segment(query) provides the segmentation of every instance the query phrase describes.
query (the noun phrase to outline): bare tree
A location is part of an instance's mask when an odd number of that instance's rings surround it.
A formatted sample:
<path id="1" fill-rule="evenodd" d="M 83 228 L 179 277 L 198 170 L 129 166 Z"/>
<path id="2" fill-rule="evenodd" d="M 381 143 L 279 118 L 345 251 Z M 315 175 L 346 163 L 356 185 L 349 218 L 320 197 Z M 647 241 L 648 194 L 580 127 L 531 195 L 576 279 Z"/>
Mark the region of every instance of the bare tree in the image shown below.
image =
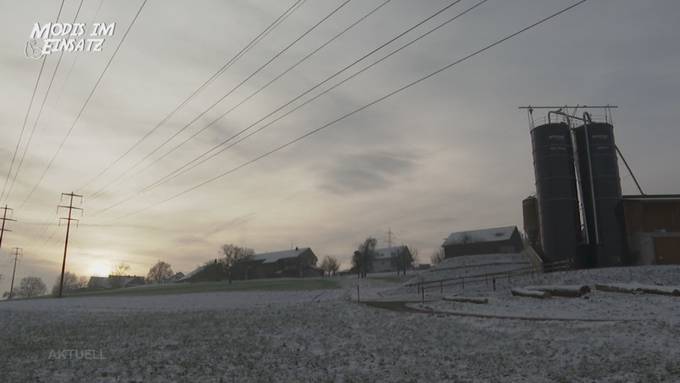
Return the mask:
<path id="1" fill-rule="evenodd" d="M 359 247 L 357 251 L 355 251 L 352 260 L 352 265 L 354 270 L 356 271 L 359 278 L 365 278 L 368 272 L 372 271 L 373 265 L 373 260 L 375 256 L 375 249 L 377 244 L 377 240 L 372 237 L 368 237 Z"/>
<path id="2" fill-rule="evenodd" d="M 415 257 L 418 253 L 417 249 L 411 250 L 405 246 L 400 249 L 398 253 L 391 257 L 391 261 L 392 265 L 397 271 L 397 276 L 401 271 L 405 276 L 407 270 L 412 267 L 415 261 Z"/>
<path id="3" fill-rule="evenodd" d="M 80 276 L 78 280 L 78 282 L 79 288 L 83 288 L 87 287 L 89 280 L 90 279 L 86 276 Z"/>
<path id="4" fill-rule="evenodd" d="M 111 274 L 111 275 L 118 276 L 125 276 L 129 274 L 130 267 L 127 263 L 121 262 L 115 266 Z"/>
<path id="5" fill-rule="evenodd" d="M 146 278 L 148 282 L 155 283 L 162 283 L 169 280 L 174 274 L 170 264 L 159 260 L 156 264 L 151 267 L 148 273 Z"/>
<path id="6" fill-rule="evenodd" d="M 340 264 L 337 259 L 331 256 L 326 256 L 323 260 L 320 266 L 320 267 L 324 272 L 326 274 L 329 276 L 335 275 L 335 273 L 339 270 Z"/>
<path id="7" fill-rule="evenodd" d="M 73 291 L 83 287 L 79 279 L 76 274 L 68 271 L 64 272 L 63 287 L 63 291 L 64 293 Z M 60 276 L 58 276 L 52 289 L 52 295 L 58 295 L 60 286 L 61 280 Z"/>
<path id="8" fill-rule="evenodd" d="M 340 267 L 340 263 L 337 259 L 333 257 L 329 257 L 329 264 L 330 274 L 331 272 L 332 276 L 335 276 L 338 271 Z"/>
<path id="9" fill-rule="evenodd" d="M 37 296 L 44 295 L 47 289 L 44 283 L 39 277 L 34 277 L 30 276 L 28 277 L 24 277 L 21 281 L 16 295 L 21 297 L 28 298 Z"/>
<path id="10" fill-rule="evenodd" d="M 223 257 L 220 261 L 222 264 L 227 275 L 230 284 L 232 282 L 233 276 L 234 267 L 238 264 L 253 257 L 255 253 L 253 249 L 238 246 L 231 244 L 226 244 L 222 246 L 221 251 Z"/>
<path id="11" fill-rule="evenodd" d="M 434 265 L 438 264 L 445 259 L 445 254 L 443 248 L 439 248 L 438 250 L 434 251 L 430 258 L 431 264 Z"/>

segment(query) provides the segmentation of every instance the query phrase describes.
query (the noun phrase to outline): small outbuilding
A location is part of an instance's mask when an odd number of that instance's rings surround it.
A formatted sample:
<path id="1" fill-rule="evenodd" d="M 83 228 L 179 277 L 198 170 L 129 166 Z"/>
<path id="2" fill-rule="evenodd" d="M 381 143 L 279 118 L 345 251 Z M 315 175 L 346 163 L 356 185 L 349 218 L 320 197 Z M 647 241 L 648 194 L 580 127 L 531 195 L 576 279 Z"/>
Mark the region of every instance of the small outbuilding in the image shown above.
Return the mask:
<path id="1" fill-rule="evenodd" d="M 442 246 L 445 253 L 445 258 L 470 255 L 509 253 L 520 253 L 523 249 L 523 244 L 521 236 L 516 226 L 506 226 L 493 228 L 457 232 L 450 234 Z"/>

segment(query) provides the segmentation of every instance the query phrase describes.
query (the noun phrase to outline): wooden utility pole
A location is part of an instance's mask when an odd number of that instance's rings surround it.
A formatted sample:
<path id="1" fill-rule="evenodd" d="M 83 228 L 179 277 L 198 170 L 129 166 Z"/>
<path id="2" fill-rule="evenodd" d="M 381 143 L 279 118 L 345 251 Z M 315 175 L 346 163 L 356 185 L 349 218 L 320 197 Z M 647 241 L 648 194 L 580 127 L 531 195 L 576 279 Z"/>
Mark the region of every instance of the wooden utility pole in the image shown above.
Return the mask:
<path id="1" fill-rule="evenodd" d="M 14 263 L 12 276 L 11 280 L 11 284 L 10 288 L 9 297 L 8 299 L 12 299 L 13 295 L 13 286 L 15 278 L 15 274 L 16 270 L 18 256 L 23 253 L 22 249 L 15 246 L 14 251 Z"/>
<path id="2" fill-rule="evenodd" d="M 62 220 L 66 220 L 67 224 L 62 265 L 59 292 L 58 297 L 62 297 L 65 267 L 68 245 L 70 230 L 70 226 L 72 221 L 79 222 L 79 220 L 72 218 L 72 214 L 73 210 L 79 210 L 82 215 L 83 209 L 79 207 L 73 206 L 74 198 L 79 198 L 82 205 L 82 197 L 84 196 L 72 193 L 62 193 L 62 202 L 64 199 L 64 197 L 68 197 L 69 203 L 68 205 L 59 205 L 57 209 L 67 209 L 68 213 L 67 217 L 60 218 L 60 224 Z"/>
<path id="3" fill-rule="evenodd" d="M 16 220 L 8 218 L 8 211 L 12 212 L 14 210 L 10 208 L 8 208 L 6 204 L 4 207 L 0 207 L 0 210 L 3 210 L 2 217 L 0 220 L 2 220 L 2 222 L 0 228 L 0 248 L 2 248 L 2 244 L 4 235 L 4 232 L 10 232 L 11 230 L 6 229 L 6 222 L 9 221 L 16 221 Z"/>

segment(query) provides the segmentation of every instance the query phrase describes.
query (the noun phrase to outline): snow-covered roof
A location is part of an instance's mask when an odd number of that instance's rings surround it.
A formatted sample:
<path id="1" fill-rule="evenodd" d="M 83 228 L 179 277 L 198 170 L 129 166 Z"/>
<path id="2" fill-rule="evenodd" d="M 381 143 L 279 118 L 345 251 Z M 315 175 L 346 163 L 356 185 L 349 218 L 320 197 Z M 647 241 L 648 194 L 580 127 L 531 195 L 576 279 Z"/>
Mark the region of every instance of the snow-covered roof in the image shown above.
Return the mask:
<path id="1" fill-rule="evenodd" d="M 490 242 L 501 241 L 510 239 L 516 229 L 516 226 L 507 226 L 501 227 L 467 231 L 451 233 L 442 246 L 464 244 L 469 243 Z"/>
<path id="2" fill-rule="evenodd" d="M 278 261 L 282 259 L 296 258 L 305 251 L 310 250 L 310 248 L 299 248 L 288 250 L 273 252 L 258 254 L 254 255 L 252 259 L 254 261 L 262 261 L 262 263 L 273 263 Z"/>
<path id="3" fill-rule="evenodd" d="M 399 252 L 408 247 L 404 246 L 392 246 L 392 247 L 377 249 L 375 251 L 375 258 L 378 259 L 386 258 L 390 258 L 399 254 Z"/>

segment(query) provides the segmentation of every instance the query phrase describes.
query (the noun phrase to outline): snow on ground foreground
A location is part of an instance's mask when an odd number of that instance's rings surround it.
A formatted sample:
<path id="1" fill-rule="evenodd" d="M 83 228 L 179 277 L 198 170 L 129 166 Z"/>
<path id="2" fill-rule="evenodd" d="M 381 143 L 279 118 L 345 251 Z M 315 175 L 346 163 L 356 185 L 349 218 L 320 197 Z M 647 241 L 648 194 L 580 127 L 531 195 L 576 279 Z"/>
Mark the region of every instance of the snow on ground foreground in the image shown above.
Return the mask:
<path id="1" fill-rule="evenodd" d="M 0 368 L 1 382 L 466 382 L 680 382 L 680 327 L 677 322 L 663 317 L 648 317 L 638 321 L 587 322 L 571 321 L 559 322 L 494 319 L 388 310 L 361 305 L 349 300 L 356 281 L 349 278 L 343 282 L 345 289 L 297 292 L 222 292 L 166 296 L 94 297 L 0 303 Z M 586 310 L 577 304 L 599 298 L 525 299 L 570 310 Z M 647 295 L 618 294 L 631 299 L 611 303 L 614 316 L 636 308 L 634 301 Z M 490 296 L 489 305 L 459 303 L 458 309 L 506 304 L 514 298 L 499 292 Z M 654 296 L 652 304 L 667 307 L 680 304 L 677 297 Z M 556 284 L 555 277 L 546 276 L 545 284 Z M 678 268 L 666 274 L 680 276 Z M 82 351 L 74 355 L 63 350 Z"/>

